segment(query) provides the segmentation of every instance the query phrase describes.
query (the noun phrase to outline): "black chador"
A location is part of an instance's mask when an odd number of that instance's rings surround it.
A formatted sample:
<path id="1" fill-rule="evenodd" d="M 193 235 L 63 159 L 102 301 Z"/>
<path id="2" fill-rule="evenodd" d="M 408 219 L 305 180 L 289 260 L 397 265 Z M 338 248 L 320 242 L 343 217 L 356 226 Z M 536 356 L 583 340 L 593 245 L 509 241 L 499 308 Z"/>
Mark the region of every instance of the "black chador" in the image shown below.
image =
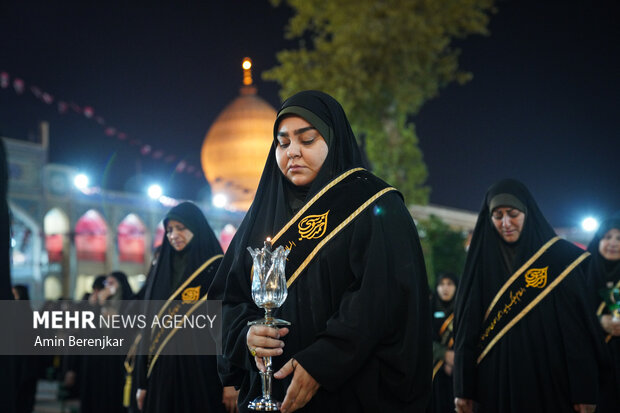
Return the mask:
<path id="1" fill-rule="evenodd" d="M 620 289 L 620 260 L 608 260 L 599 251 L 599 244 L 608 231 L 615 229 L 620 231 L 620 212 L 613 217 L 605 220 L 600 226 L 589 245 L 588 250 L 592 256 L 588 269 L 587 275 L 595 310 L 598 317 L 611 314 L 611 307 L 614 301 L 618 301 L 617 296 L 612 296 L 612 289 Z M 606 370 L 602 382 L 597 412 L 605 413 L 617 412 L 620 408 L 620 337 L 611 335 L 601 329 L 601 333 L 610 358 L 609 362 L 604 366 Z"/>
<path id="2" fill-rule="evenodd" d="M 455 397 L 476 400 L 480 412 L 572 412 L 574 404 L 597 404 L 599 366 L 602 362 L 601 346 L 597 340 L 596 321 L 588 304 L 583 269 L 588 254 L 571 243 L 557 238 L 553 230 L 540 211 L 535 201 L 523 184 L 513 180 L 503 180 L 492 186 L 486 194 L 471 241 L 464 273 L 457 295 L 455 314 L 455 366 L 454 389 Z M 526 214 L 517 242 L 509 243 L 504 241 L 494 226 L 491 215 L 498 201 L 498 206 L 513 208 Z"/>
<path id="3" fill-rule="evenodd" d="M 125 412 L 122 401 L 123 389 L 123 355 L 87 355 L 79 357 L 79 369 L 77 373 L 77 382 L 80 386 L 80 406 L 82 412 L 103 413 L 120 413 Z M 117 291 L 107 299 L 103 306 L 109 313 L 118 314 L 125 314 L 125 305 L 135 297 L 125 274 L 117 271 L 109 275 L 115 278 L 119 286 Z M 96 313 L 100 313 L 101 307 L 97 304 Z M 114 336 L 115 331 L 111 330 L 106 333 Z"/>
<path id="4" fill-rule="evenodd" d="M 9 208 L 7 200 L 9 175 L 8 172 L 8 165 L 4 143 L 0 137 L 0 300 L 13 300 L 13 295 L 11 291 L 10 258 L 10 245 L 11 237 Z M 0 356 L 0 361 L 3 371 L 0 375 L 0 411 L 12 412 L 16 412 L 16 398 L 19 366 L 16 357 L 8 356 Z"/>
<path id="5" fill-rule="evenodd" d="M 223 376 L 240 386 L 239 409 L 245 412 L 248 402 L 261 393 L 259 374 L 246 343 L 247 322 L 261 318 L 264 312 L 254 304 L 251 294 L 251 258 L 246 247 L 262 247 L 266 237 L 277 237 L 275 244 L 291 248 L 286 270 L 289 287 L 288 297 L 275 316 L 292 322 L 289 334 L 283 338 L 285 345 L 283 355 L 273 358 L 276 370 L 293 357 L 321 386 L 301 412 L 377 412 L 424 411 L 430 398 L 431 376 L 431 336 L 427 281 L 421 249 L 415 226 L 400 194 L 362 168 L 361 155 L 342 107 L 331 97 L 318 91 L 300 92 L 283 103 L 274 130 L 275 137 L 280 119 L 287 114 L 299 116 L 318 129 L 330 149 L 316 177 L 308 186 L 296 186 L 286 179 L 276 164 L 275 145 L 271 148 L 254 201 L 230 246 L 221 265 L 212 289 L 217 296 L 223 297 L 224 353 L 235 374 Z M 283 401 L 293 374 L 283 379 L 274 381 L 273 396 Z"/>
<path id="6" fill-rule="evenodd" d="M 158 354 L 158 350 L 174 354 L 175 339 L 184 334 L 196 334 L 191 330 L 182 331 L 165 343 L 164 336 L 155 342 L 156 332 L 145 339 L 143 332 L 142 346 L 150 346 L 150 356 L 139 356 L 136 361 L 138 388 L 147 390 L 144 413 L 168 413 L 221 412 L 225 411 L 222 402 L 222 388 L 217 372 L 216 356 L 166 355 Z M 193 239 L 180 251 L 175 251 L 166 235 L 163 241 L 159 257 L 154 271 L 147 281 L 145 300 L 170 300 L 170 306 L 189 297 L 196 302 L 204 300 L 221 259 L 222 250 L 212 230 L 199 208 L 192 203 L 184 202 L 170 210 L 164 221 L 165 227 L 170 219 L 180 222 L 193 233 Z"/>
<path id="7" fill-rule="evenodd" d="M 437 291 L 437 287 L 442 280 L 448 279 L 455 285 L 455 293 L 458 280 L 452 273 L 446 273 L 438 276 L 435 289 L 431 299 L 431 304 L 433 332 L 433 378 L 432 413 L 454 413 L 453 380 L 451 372 L 454 366 L 446 366 L 445 355 L 447 351 L 453 351 L 454 340 L 453 333 L 454 310 L 455 294 L 448 300 L 443 300 Z M 451 373 L 448 374 L 446 368 Z"/>

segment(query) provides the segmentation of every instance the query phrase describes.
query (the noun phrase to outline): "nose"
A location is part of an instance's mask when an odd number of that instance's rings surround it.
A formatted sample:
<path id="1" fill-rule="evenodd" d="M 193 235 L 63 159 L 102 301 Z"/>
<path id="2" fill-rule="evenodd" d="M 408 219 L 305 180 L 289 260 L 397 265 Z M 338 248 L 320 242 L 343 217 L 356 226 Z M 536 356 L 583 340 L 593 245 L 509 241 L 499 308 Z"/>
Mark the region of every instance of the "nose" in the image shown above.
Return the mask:
<path id="1" fill-rule="evenodd" d="M 502 218 L 502 225 L 503 227 L 507 227 L 510 226 L 510 217 L 508 215 L 504 215 Z"/>
<path id="2" fill-rule="evenodd" d="M 287 157 L 290 159 L 301 156 L 300 155 L 300 152 L 299 147 L 296 143 L 292 142 L 291 142 L 288 147 L 287 150 Z"/>

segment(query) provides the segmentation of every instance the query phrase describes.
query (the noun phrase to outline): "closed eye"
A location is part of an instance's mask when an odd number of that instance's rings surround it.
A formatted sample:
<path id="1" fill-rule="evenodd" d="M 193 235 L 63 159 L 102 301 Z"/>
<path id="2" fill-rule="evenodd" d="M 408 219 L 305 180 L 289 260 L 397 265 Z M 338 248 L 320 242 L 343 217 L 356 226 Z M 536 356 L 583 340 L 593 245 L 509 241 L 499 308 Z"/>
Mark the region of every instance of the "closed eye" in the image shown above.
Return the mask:
<path id="1" fill-rule="evenodd" d="M 286 148 L 290 145 L 290 141 L 288 140 L 282 140 L 278 139 L 276 144 L 282 148 Z"/>

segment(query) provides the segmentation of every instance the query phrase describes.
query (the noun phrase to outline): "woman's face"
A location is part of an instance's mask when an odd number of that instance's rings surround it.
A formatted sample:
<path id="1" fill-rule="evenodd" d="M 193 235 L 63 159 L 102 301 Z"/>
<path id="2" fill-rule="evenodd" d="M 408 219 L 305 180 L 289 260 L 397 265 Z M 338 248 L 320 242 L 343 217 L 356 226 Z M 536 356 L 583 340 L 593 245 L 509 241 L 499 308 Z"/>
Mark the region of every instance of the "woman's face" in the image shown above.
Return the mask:
<path id="1" fill-rule="evenodd" d="M 443 278 L 437 286 L 437 291 L 439 298 L 443 301 L 450 301 L 454 297 L 456 290 L 456 286 L 454 282 L 449 278 Z"/>
<path id="2" fill-rule="evenodd" d="M 521 211 L 512 207 L 503 207 L 499 206 L 493 210 L 491 218 L 494 225 L 500 236 L 508 243 L 514 243 L 519 239 L 523 229 L 525 214 Z"/>
<path id="3" fill-rule="evenodd" d="M 298 116 L 288 116 L 281 120 L 276 138 L 277 142 L 275 153 L 278 166 L 281 171 L 290 182 L 297 186 L 306 186 L 313 182 L 321 168 L 328 154 L 328 147 L 326 142 L 319 132 L 309 123 L 304 119 Z"/>
<path id="4" fill-rule="evenodd" d="M 606 259 L 610 261 L 620 260 L 620 229 L 613 228 L 608 231 L 605 234 L 601 239 L 599 243 L 599 251 L 602 256 Z"/>
<path id="5" fill-rule="evenodd" d="M 169 241 L 173 248 L 177 251 L 182 251 L 189 243 L 193 237 L 193 233 L 182 223 L 178 221 L 170 219 L 167 223 L 166 228 L 166 235 Z"/>
<path id="6" fill-rule="evenodd" d="M 110 295 L 114 295 L 118 290 L 119 288 L 119 284 L 116 278 L 112 276 L 108 276 L 104 282 L 104 284 L 105 288 L 109 290 Z"/>

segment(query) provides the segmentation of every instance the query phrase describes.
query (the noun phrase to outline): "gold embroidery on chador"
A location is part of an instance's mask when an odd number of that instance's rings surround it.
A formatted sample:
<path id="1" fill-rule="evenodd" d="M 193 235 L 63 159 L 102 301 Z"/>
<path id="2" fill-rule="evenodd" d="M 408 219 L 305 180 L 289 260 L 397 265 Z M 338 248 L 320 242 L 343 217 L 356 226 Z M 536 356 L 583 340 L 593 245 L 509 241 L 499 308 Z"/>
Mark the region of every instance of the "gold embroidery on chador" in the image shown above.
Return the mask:
<path id="1" fill-rule="evenodd" d="M 543 268 L 532 268 L 526 272 L 525 277 L 526 287 L 540 288 L 544 288 L 547 283 L 547 274 L 548 266 Z"/>
<path id="2" fill-rule="evenodd" d="M 298 225 L 298 229 L 300 237 L 299 240 L 306 239 L 314 239 L 321 238 L 325 234 L 327 226 L 327 218 L 330 211 L 329 210 L 323 214 L 317 215 L 309 215 L 304 218 L 300 221 Z"/>
<path id="3" fill-rule="evenodd" d="M 200 290 L 201 286 L 196 286 L 198 287 L 189 287 L 185 289 L 182 293 L 182 300 L 184 304 L 189 304 L 197 301 L 200 297 Z"/>

